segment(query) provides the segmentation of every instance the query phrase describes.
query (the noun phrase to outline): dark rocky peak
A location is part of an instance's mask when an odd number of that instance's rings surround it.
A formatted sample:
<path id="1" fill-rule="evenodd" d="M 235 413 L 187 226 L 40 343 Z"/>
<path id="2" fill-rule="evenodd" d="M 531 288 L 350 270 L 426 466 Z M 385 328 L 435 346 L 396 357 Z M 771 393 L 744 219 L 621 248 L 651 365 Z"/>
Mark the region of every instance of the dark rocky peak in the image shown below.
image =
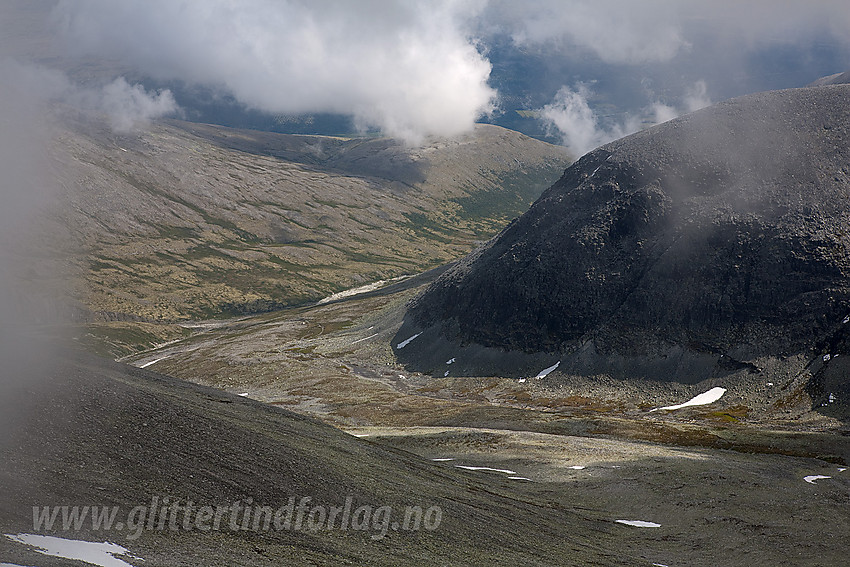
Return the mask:
<path id="1" fill-rule="evenodd" d="M 842 85 L 761 93 L 734 99 L 618 140 L 584 155 L 522 216 L 475 254 L 458 263 L 411 305 L 407 324 L 438 333 L 442 340 L 522 353 L 575 353 L 591 344 L 596 357 L 637 356 L 677 349 L 715 356 L 732 351 L 745 360 L 809 350 L 839 330 L 850 308 L 850 85 Z"/>

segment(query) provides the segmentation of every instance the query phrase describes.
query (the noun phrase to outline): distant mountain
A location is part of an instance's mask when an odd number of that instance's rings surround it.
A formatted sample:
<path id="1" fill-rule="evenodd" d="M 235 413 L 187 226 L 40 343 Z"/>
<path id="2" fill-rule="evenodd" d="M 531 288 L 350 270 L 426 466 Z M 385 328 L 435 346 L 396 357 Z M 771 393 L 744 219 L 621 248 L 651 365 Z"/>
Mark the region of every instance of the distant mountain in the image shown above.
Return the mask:
<path id="1" fill-rule="evenodd" d="M 842 84 L 846 84 L 850 83 L 850 71 L 848 71 L 823 77 L 811 83 L 809 86 L 813 87 L 816 86 L 821 86 Z"/>
<path id="2" fill-rule="evenodd" d="M 277 134 L 175 121 L 159 123 L 138 134 L 117 134 L 88 119 L 67 119 L 56 137 L 63 162 L 58 180 L 67 190 L 59 216 L 70 232 L 81 283 L 77 297 L 81 318 L 95 335 L 105 338 L 113 354 L 126 353 L 125 345 L 148 345 L 170 337 L 154 324 L 253 313 L 317 300 L 347 288 L 426 270 L 462 256 L 521 213 L 552 183 L 572 160 L 564 149 L 495 126 L 479 125 L 470 134 L 455 140 L 434 139 L 417 149 L 387 138 L 341 138 Z"/>
<path id="3" fill-rule="evenodd" d="M 694 381 L 739 370 L 757 372 L 771 360 L 801 355 L 798 370 L 822 354 L 850 354 L 850 184 L 850 85 L 759 93 L 725 102 L 601 147 L 584 156 L 521 217 L 481 249 L 456 264 L 413 304 L 399 338 L 415 329 L 429 331 L 402 354 L 424 366 L 441 361 L 445 352 L 423 338 L 463 346 L 480 345 L 479 362 L 492 372 L 513 353 L 548 353 L 549 360 L 561 360 L 559 371 L 589 375 L 602 374 Z M 821 369 L 821 363 L 809 367 L 813 374 Z"/>

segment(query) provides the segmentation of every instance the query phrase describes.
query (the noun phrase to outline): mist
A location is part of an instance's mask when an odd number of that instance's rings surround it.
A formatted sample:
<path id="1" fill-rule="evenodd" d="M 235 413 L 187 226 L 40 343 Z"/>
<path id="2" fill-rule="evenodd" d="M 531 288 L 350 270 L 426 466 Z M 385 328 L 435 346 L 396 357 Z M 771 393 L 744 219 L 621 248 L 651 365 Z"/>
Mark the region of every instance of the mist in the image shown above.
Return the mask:
<path id="1" fill-rule="evenodd" d="M 666 63 L 678 58 L 702 54 L 705 58 L 724 56 L 724 66 L 763 46 L 803 45 L 814 39 L 837 42 L 847 47 L 846 31 L 850 22 L 850 14 L 841 0 L 797 1 L 752 0 L 747 2 L 724 0 L 708 3 L 695 0 L 646 0 L 639 2 L 624 0 L 532 0 L 519 4 L 505 0 L 494 0 L 488 3 L 481 17 L 491 34 L 500 33 L 509 35 L 517 46 L 528 48 L 545 47 L 548 52 L 566 55 L 580 49 L 582 57 L 594 56 L 603 62 L 627 65 Z"/>
<path id="2" fill-rule="evenodd" d="M 556 94 L 552 102 L 544 106 L 538 113 L 546 125 L 550 135 L 558 138 L 562 144 L 571 150 L 574 155 L 580 156 L 599 146 L 646 128 L 659 124 L 710 105 L 711 101 L 706 94 L 707 87 L 704 81 L 697 81 L 681 95 L 679 107 L 664 103 L 656 99 L 637 112 L 629 112 L 613 117 L 603 117 L 591 107 L 590 99 L 594 96 L 591 86 L 580 82 L 573 88 L 564 85 Z"/>
<path id="3" fill-rule="evenodd" d="M 18 420 L 24 419 L 43 378 L 52 372 L 61 371 L 56 365 L 62 358 L 57 353 L 66 348 L 72 339 L 73 314 L 77 308 L 72 299 L 76 278 L 70 259 L 74 253 L 74 242 L 65 226 L 59 220 L 68 189 L 62 186 L 64 157 L 57 138 L 65 112 L 107 123 L 116 131 L 125 132 L 144 127 L 153 119 L 177 111 L 176 106 L 169 92 L 150 92 L 121 78 L 97 87 L 83 87 L 72 82 L 63 72 L 0 55 L 0 164 L 0 288 L 0 426 L 0 442 L 8 442 Z"/>
<path id="4" fill-rule="evenodd" d="M 83 110 L 105 115 L 112 130 L 121 133 L 128 133 L 134 130 L 147 127 L 151 121 L 164 116 L 175 115 L 180 110 L 171 92 L 167 89 L 150 92 L 139 84 L 131 84 L 123 77 L 119 77 L 113 81 L 97 89 L 86 89 L 70 86 L 64 94 L 65 101 Z"/>
<path id="5" fill-rule="evenodd" d="M 50 125 L 45 119 L 50 94 L 60 91 L 64 86 L 61 76 L 53 73 L 41 74 L 7 59 L 0 59 L 0 71 L 5 79 L 0 84 L 0 168 L 4 172 L 0 179 L 0 304 L 0 416 L 0 442 L 5 442 L 20 413 L 19 387 L 35 385 L 40 373 L 32 368 L 34 360 L 39 360 L 41 370 L 52 356 L 52 345 L 35 334 L 36 320 L 46 324 L 42 306 L 54 300 L 35 289 L 39 274 L 50 277 L 44 273 L 46 264 L 32 254 L 32 244 L 40 239 L 36 225 L 41 210 L 48 205 L 57 193 L 49 175 L 51 162 L 48 151 L 51 133 Z M 35 314 L 27 307 L 34 307 L 43 313 Z"/>
<path id="6" fill-rule="evenodd" d="M 169 91 L 150 93 L 139 85 L 131 85 L 122 77 L 98 88 L 84 88 L 71 82 L 62 72 L 0 56 L 0 73 L 5 78 L 0 85 L 0 166 L 3 172 L 0 182 L 0 317 L 4 345 L 11 343 L 11 335 L 20 335 L 19 331 L 33 323 L 62 323 L 49 313 L 63 310 L 50 307 L 61 298 L 54 296 L 47 297 L 40 285 L 60 274 L 41 273 L 51 265 L 63 263 L 62 251 L 47 229 L 57 230 L 57 214 L 63 206 L 63 189 L 60 185 L 62 148 L 54 138 L 66 112 L 80 113 L 92 120 L 104 120 L 117 132 L 127 132 L 147 126 L 150 120 L 178 111 Z"/>

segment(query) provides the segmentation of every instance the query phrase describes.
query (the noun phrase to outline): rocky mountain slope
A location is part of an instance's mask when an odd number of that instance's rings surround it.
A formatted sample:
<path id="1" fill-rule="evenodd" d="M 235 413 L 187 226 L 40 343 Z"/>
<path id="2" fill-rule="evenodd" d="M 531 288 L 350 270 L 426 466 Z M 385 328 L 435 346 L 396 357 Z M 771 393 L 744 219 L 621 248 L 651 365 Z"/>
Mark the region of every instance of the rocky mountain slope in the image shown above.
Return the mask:
<path id="1" fill-rule="evenodd" d="M 492 241 L 445 273 L 410 309 L 408 330 L 429 328 L 432 340 L 520 353 L 550 353 L 563 372 L 649 377 L 693 381 L 738 371 L 759 373 L 769 358 L 786 360 L 800 354 L 793 371 L 800 371 L 816 356 L 841 353 L 850 312 L 850 106 L 850 86 L 830 86 L 764 93 L 734 99 L 603 146 L 580 159 L 527 212 Z M 404 355 L 426 361 L 427 339 Z"/>
<path id="2" fill-rule="evenodd" d="M 515 494 L 507 484 L 476 480 L 464 471 L 354 437 L 312 419 L 245 398 L 82 354 L 32 350 L 33 357 L 7 357 L 20 363 L 15 381 L 3 383 L 0 448 L 0 534 L 28 534 L 33 532 L 33 506 L 118 506 L 113 529 L 93 528 L 87 520 L 79 530 L 56 528 L 37 532 L 74 540 L 107 541 L 126 547 L 137 559 L 124 564 L 114 559 L 109 565 L 206 565 L 341 564 L 380 565 L 420 564 L 463 565 L 497 563 L 549 566 L 562 557 L 584 564 L 641 565 L 646 563 L 629 552 L 618 552 L 614 539 L 630 535 L 596 513 L 550 506 L 545 496 Z M 164 502 L 165 496 L 183 506 L 190 500 L 196 506 L 267 506 L 275 510 L 286 506 L 290 497 L 309 498 L 307 512 L 322 505 L 327 512 L 320 524 L 292 519 L 288 527 L 262 529 L 242 528 L 243 512 L 229 512 L 217 529 L 199 529 L 196 525 L 214 526 L 210 518 L 198 525 L 195 515 L 143 529 L 117 523 L 131 520 L 133 508 Z M 344 507 L 347 497 L 359 506 L 393 507 L 386 530 L 374 518 L 340 529 L 342 517 L 328 530 L 328 507 Z M 45 557 L 31 548 L 0 535 L 0 557 L 18 565 L 79 565 L 75 562 Z M 430 529 L 406 530 L 400 525 L 407 505 L 441 509 L 441 519 L 431 518 Z M 232 529 L 230 513 L 239 514 Z"/>
<path id="3" fill-rule="evenodd" d="M 54 170 L 66 194 L 60 214 L 75 247 L 75 262 L 83 280 L 76 300 L 91 331 L 115 344 L 144 344 L 163 331 L 151 324 L 257 312 L 317 300 L 346 288 L 420 272 L 463 255 L 525 209 L 570 163 L 563 149 L 493 126 L 480 126 L 468 136 L 454 140 L 432 140 L 422 148 L 408 148 L 390 139 L 351 139 L 273 134 L 181 122 L 158 123 L 137 134 L 117 134 L 88 117 L 66 119 L 56 135 L 61 162 Z"/>
<path id="4" fill-rule="evenodd" d="M 810 84 L 811 87 L 844 84 L 850 83 L 850 72 L 842 72 L 820 78 Z"/>

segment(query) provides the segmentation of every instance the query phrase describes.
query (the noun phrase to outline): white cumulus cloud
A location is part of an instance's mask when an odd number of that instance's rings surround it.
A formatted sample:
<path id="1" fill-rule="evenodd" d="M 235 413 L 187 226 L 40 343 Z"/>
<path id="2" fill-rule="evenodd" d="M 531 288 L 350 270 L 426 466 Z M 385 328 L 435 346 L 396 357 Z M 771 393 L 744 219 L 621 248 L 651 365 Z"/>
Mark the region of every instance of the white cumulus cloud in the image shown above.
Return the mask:
<path id="1" fill-rule="evenodd" d="M 278 113 L 334 112 L 352 115 L 361 126 L 377 126 L 392 135 L 414 141 L 428 134 L 452 135 L 470 128 L 474 121 L 492 109 L 496 92 L 487 85 L 492 65 L 480 52 L 467 26 L 481 10 L 484 3 L 444 0 L 422 3 L 393 0 L 353 2 L 342 0 L 128 0 L 61 0 L 53 16 L 69 43 L 80 52 L 105 54 L 117 58 L 155 78 L 220 87 L 251 108 Z"/>

